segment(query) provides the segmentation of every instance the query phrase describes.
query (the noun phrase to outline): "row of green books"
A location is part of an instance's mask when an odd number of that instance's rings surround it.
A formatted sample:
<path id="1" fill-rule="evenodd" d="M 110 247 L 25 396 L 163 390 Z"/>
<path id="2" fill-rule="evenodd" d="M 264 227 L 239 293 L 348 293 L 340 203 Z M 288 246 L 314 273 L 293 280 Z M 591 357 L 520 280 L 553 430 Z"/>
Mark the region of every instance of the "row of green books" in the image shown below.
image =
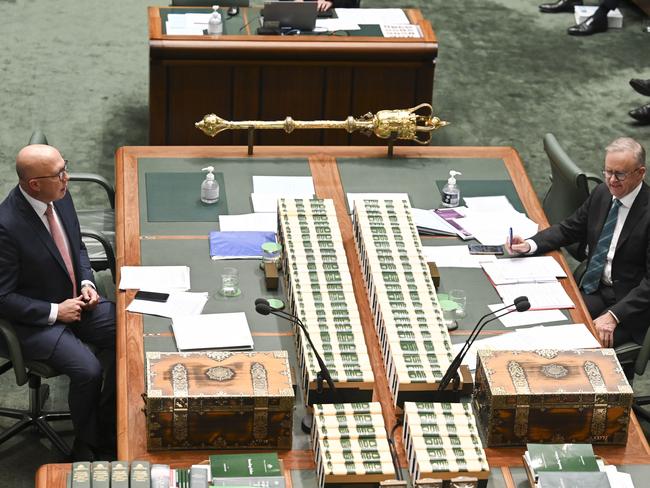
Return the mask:
<path id="1" fill-rule="evenodd" d="M 527 450 L 523 457 L 525 467 L 531 488 L 609 488 L 613 486 L 633 486 L 631 479 L 629 474 L 619 472 L 614 465 L 605 465 L 604 461 L 595 455 L 591 444 L 527 444 Z"/>
<path id="2" fill-rule="evenodd" d="M 285 488 L 285 483 L 282 464 L 276 453 L 256 453 L 254 454 L 231 454 L 210 456 L 208 464 L 193 465 L 189 468 L 173 468 L 165 464 L 152 464 L 147 461 L 133 461 L 130 465 L 125 461 L 74 462 L 67 478 L 67 488 L 207 488 L 211 487 L 230 488 Z"/>

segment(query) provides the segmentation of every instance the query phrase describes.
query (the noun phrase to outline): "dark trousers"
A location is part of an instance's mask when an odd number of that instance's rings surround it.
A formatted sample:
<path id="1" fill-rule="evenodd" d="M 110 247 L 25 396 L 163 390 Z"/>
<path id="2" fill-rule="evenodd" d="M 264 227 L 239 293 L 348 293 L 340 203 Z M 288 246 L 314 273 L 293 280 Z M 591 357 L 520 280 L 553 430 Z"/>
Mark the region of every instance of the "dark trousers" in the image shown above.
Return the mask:
<path id="1" fill-rule="evenodd" d="M 597 290 L 591 294 L 586 294 L 581 291 L 583 299 L 592 318 L 595 319 L 604 313 L 616 302 L 614 292 L 612 287 L 601 284 Z M 629 324 L 622 321 L 617 326 L 614 331 L 613 337 L 614 341 L 614 348 L 626 342 L 636 340 Z M 640 345 L 642 343 L 637 341 Z"/>
<path id="2" fill-rule="evenodd" d="M 116 433 L 115 422 L 116 408 L 115 377 L 115 306 L 111 301 L 101 300 L 94 310 L 82 313 L 81 321 L 67 326 L 53 350 L 52 354 L 45 362 L 70 379 L 68 400 L 76 438 L 95 447 L 110 444 Z M 88 345 L 92 345 L 97 351 L 92 352 Z"/>
<path id="3" fill-rule="evenodd" d="M 617 8 L 620 2 L 620 0 L 602 0 L 600 4 L 599 5 L 598 12 L 601 12 L 606 15 L 610 10 L 613 10 Z"/>

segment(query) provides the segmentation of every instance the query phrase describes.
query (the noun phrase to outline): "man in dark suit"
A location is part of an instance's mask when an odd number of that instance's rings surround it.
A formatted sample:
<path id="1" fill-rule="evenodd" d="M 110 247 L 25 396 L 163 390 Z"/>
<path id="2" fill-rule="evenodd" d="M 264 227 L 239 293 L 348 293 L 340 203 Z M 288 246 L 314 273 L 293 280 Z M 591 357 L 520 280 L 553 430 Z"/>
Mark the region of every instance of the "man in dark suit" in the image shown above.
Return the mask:
<path id="1" fill-rule="evenodd" d="M 515 235 L 508 247 L 512 252 L 524 254 L 541 254 L 578 242 L 586 242 L 588 246 L 588 266 L 580 284 L 582 296 L 593 319 L 602 344 L 606 347 L 616 346 L 631 339 L 641 344 L 650 323 L 650 189 L 643 180 L 646 172 L 644 148 L 632 138 L 615 139 L 606 149 L 605 167 L 603 173 L 606 182 L 596 187 L 582 206 L 572 215 L 563 221 L 544 230 L 527 240 Z"/>
<path id="2" fill-rule="evenodd" d="M 70 378 L 69 403 L 75 434 L 73 458 L 91 461 L 97 448 L 108 448 L 100 442 L 113 438 L 114 432 L 102 431 L 100 425 L 111 429 L 115 413 L 115 308 L 112 302 L 101 299 L 96 290 L 86 249 L 81 239 L 78 219 L 71 197 L 67 191 L 67 163 L 55 148 L 45 145 L 30 145 L 20 151 L 15 161 L 19 182 L 0 206 L 0 315 L 13 323 L 25 357 L 45 362 Z M 91 344 L 99 350 L 96 356 L 85 344 Z M 98 358 L 105 360 L 103 368 Z"/>

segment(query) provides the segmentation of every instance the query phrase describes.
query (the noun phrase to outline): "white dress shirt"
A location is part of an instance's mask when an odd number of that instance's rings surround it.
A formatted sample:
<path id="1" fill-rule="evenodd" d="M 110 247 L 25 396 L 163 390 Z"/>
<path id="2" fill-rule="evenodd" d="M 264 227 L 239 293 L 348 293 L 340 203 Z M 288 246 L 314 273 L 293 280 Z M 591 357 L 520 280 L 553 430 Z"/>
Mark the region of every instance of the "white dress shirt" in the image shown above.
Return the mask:
<path id="1" fill-rule="evenodd" d="M 46 229 L 51 233 L 51 231 L 45 213 L 49 205 L 28 195 L 19 185 L 19 189 L 28 202 L 32 207 L 43 223 Z M 50 325 L 54 324 L 58 315 L 58 303 L 51 303 L 51 308 L 47 323 Z M 70 253 L 70 247 L 67 235 L 63 232 L 64 241 L 68 253 Z M 93 282 L 89 280 L 82 280 L 81 286 L 89 285 L 95 288 L 95 286 Z M 54 206 L 53 207 L 53 215 L 63 229 L 61 222 Z"/>

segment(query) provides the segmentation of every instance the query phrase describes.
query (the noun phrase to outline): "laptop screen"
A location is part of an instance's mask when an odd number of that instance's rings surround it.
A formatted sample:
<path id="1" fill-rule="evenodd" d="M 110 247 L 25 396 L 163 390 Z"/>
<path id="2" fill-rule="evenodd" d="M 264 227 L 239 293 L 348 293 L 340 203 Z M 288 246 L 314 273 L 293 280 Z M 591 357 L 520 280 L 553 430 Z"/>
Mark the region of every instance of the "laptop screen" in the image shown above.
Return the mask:
<path id="1" fill-rule="evenodd" d="M 263 9 L 262 14 L 265 22 L 270 21 L 278 21 L 281 27 L 288 27 L 303 30 L 313 30 L 316 24 L 317 12 L 317 1 L 300 2 L 284 1 L 276 1 L 274 2 L 266 2 Z"/>

